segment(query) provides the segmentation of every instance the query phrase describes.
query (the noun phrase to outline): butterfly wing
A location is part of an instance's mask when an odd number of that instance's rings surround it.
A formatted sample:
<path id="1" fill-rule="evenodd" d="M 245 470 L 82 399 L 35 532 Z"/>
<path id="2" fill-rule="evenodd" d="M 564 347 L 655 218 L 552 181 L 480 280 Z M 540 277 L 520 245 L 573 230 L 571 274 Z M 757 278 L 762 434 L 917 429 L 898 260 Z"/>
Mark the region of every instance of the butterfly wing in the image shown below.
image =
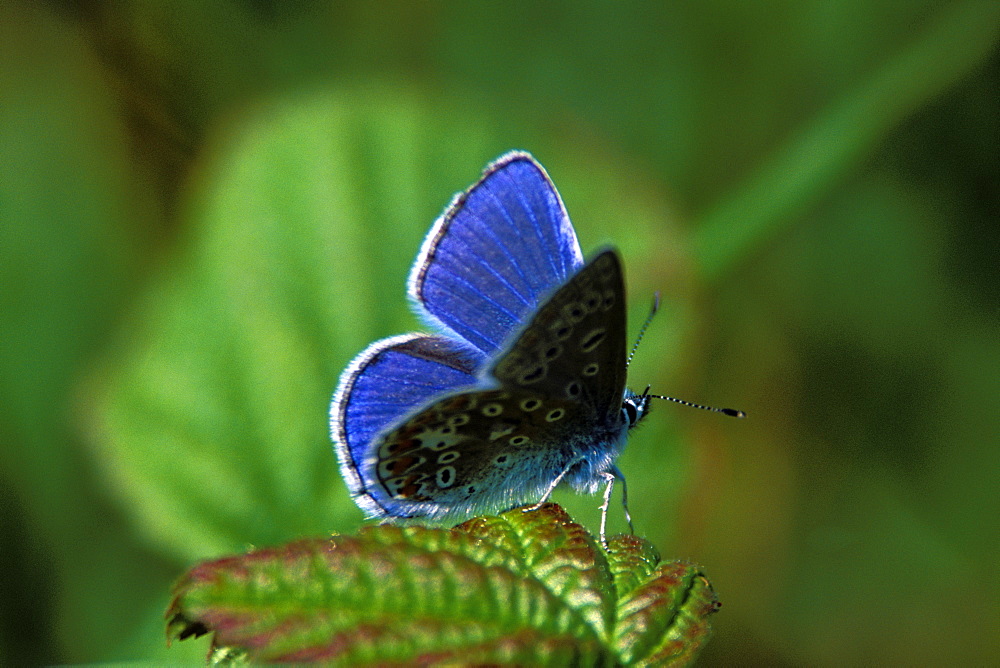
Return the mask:
<path id="1" fill-rule="evenodd" d="M 501 510 L 538 499 L 571 458 L 558 445 L 568 443 L 569 433 L 580 420 L 581 404 L 562 400 L 549 400 L 530 392 L 485 389 L 459 393 L 439 400 L 419 411 L 379 439 L 377 449 L 362 464 L 362 476 L 373 481 L 372 494 L 395 517 L 424 517 L 441 518 Z"/>
<path id="2" fill-rule="evenodd" d="M 505 354 L 496 361 L 490 372 L 503 387 L 515 387 L 553 399 L 558 398 L 586 404 L 599 424 L 614 424 L 614 418 L 620 413 L 626 380 L 626 320 L 624 283 L 620 260 L 615 250 L 607 249 L 597 254 L 541 307 Z M 583 424 L 581 430 L 591 426 Z"/>
<path id="3" fill-rule="evenodd" d="M 620 263 L 614 250 L 599 253 L 546 301 L 491 370 L 498 387 L 491 387 L 488 378 L 478 388 L 439 398 L 378 437 L 368 457 L 360 464 L 362 477 L 375 482 L 370 489 L 380 505 L 398 517 L 441 517 L 495 510 L 537 499 L 570 463 L 583 460 L 569 481 L 588 490 L 611 463 L 618 450 L 623 426 L 620 415 L 625 383 L 625 331 L 624 288 Z"/>
<path id="4" fill-rule="evenodd" d="M 331 406 L 330 423 L 342 474 L 358 504 L 371 516 L 386 515 L 387 511 L 379 506 L 360 471 L 360 466 L 368 456 L 370 445 L 380 433 L 435 397 L 477 385 L 476 370 L 484 363 L 480 352 L 464 344 L 446 337 L 409 334 L 376 341 L 356 357 L 342 374 Z"/>
<path id="5" fill-rule="evenodd" d="M 549 295 L 579 269 L 583 262 L 577 237 L 559 195 L 544 169 L 527 153 L 511 151 L 487 167 L 482 178 L 467 191 L 456 196 L 428 234 L 410 274 L 408 292 L 419 313 L 446 331 L 455 333 L 489 356 L 497 353 Z"/>

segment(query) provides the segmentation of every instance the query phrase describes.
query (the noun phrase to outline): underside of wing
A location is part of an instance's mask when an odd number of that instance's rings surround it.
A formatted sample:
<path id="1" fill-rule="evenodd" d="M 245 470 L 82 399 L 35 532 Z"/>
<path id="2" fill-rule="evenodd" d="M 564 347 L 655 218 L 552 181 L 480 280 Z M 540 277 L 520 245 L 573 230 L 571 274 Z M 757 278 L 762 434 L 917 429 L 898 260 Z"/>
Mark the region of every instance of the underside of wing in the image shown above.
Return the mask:
<path id="1" fill-rule="evenodd" d="M 378 446 L 361 465 L 365 479 L 376 481 L 370 488 L 373 501 L 396 517 L 426 517 L 439 518 L 500 510 L 538 499 L 559 473 L 574 457 L 575 449 L 590 436 L 580 430 L 582 405 L 577 402 L 546 398 L 532 393 L 499 389 L 464 392 L 442 398 L 414 414 L 378 439 Z"/>
<path id="2" fill-rule="evenodd" d="M 594 421 L 602 424 L 617 415 L 621 408 L 626 376 L 626 321 L 624 284 L 620 261 L 615 250 L 609 249 L 599 253 L 547 300 L 520 333 L 508 351 L 499 356 L 490 373 L 503 385 L 539 393 L 545 396 L 583 402 L 592 408 Z"/>
<path id="3" fill-rule="evenodd" d="M 375 342 L 355 358 L 343 373 L 331 406 L 330 425 L 342 473 L 354 496 L 365 495 L 367 486 L 359 471 L 360 464 L 365 458 L 374 438 L 394 424 L 437 397 L 477 385 L 476 371 L 485 362 L 480 352 L 447 337 L 407 334 Z M 371 513 L 373 509 L 363 506 Z"/>

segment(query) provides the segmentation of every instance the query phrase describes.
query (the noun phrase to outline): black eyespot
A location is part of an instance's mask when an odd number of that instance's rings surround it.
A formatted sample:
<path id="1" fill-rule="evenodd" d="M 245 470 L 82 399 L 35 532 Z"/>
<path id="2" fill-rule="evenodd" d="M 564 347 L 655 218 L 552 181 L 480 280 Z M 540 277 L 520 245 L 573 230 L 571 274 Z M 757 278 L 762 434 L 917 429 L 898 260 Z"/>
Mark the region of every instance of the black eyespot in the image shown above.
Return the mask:
<path id="1" fill-rule="evenodd" d="M 582 370 L 582 374 L 585 376 L 591 377 L 597 374 L 599 370 L 599 365 L 596 363 L 590 363 Z"/>
<path id="2" fill-rule="evenodd" d="M 546 371 L 544 366 L 539 365 L 532 370 L 521 377 L 521 382 L 526 384 L 537 381 L 544 377 Z"/>
<path id="3" fill-rule="evenodd" d="M 438 464 L 449 464 L 456 460 L 460 457 L 460 453 L 456 450 L 452 450 L 442 454 L 438 456 L 437 461 Z"/>
<path id="4" fill-rule="evenodd" d="M 585 352 L 589 352 L 598 346 L 603 341 L 607 333 L 607 329 L 600 328 L 592 331 L 581 341 L 580 348 Z"/>
<path id="5" fill-rule="evenodd" d="M 461 414 L 453 415 L 447 420 L 449 427 L 454 428 L 462 426 L 468 423 L 470 420 L 469 416 L 463 413 Z"/>
<path id="6" fill-rule="evenodd" d="M 559 420 L 563 418 L 565 414 L 565 409 L 559 408 L 551 411 L 547 414 L 545 418 L 547 422 L 554 422 Z"/>
<path id="7" fill-rule="evenodd" d="M 566 388 L 566 393 L 568 397 L 573 398 L 577 397 L 581 392 L 581 387 L 579 383 L 573 381 L 568 384 Z"/>
<path id="8" fill-rule="evenodd" d="M 449 465 L 438 469 L 436 477 L 438 485 L 441 487 L 445 487 L 449 486 L 453 483 L 455 475 L 455 469 Z"/>
<path id="9" fill-rule="evenodd" d="M 546 350 L 544 355 L 547 360 L 551 361 L 558 357 L 562 351 L 561 346 L 552 346 Z"/>

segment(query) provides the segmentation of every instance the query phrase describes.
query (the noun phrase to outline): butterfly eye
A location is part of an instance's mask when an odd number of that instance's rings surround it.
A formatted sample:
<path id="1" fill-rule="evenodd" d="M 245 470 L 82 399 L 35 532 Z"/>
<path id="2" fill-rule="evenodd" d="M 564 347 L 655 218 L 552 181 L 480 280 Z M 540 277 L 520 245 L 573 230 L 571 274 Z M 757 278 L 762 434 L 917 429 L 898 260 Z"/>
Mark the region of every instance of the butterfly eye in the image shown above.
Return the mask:
<path id="1" fill-rule="evenodd" d="M 625 401 L 623 404 L 623 413 L 625 418 L 626 424 L 630 427 L 636 423 L 638 416 L 638 412 L 636 407 L 631 401 Z"/>

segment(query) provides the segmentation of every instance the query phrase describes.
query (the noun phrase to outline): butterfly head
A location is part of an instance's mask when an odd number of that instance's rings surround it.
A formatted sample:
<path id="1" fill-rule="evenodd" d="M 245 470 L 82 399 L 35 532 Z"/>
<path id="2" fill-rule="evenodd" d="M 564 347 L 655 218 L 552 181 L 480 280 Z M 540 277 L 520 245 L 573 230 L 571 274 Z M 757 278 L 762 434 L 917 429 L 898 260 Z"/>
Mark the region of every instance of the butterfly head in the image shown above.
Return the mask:
<path id="1" fill-rule="evenodd" d="M 627 431 L 636 426 L 648 413 L 652 397 L 649 393 L 649 387 L 642 394 L 638 394 L 629 389 L 625 390 L 622 406 L 622 419 Z"/>

